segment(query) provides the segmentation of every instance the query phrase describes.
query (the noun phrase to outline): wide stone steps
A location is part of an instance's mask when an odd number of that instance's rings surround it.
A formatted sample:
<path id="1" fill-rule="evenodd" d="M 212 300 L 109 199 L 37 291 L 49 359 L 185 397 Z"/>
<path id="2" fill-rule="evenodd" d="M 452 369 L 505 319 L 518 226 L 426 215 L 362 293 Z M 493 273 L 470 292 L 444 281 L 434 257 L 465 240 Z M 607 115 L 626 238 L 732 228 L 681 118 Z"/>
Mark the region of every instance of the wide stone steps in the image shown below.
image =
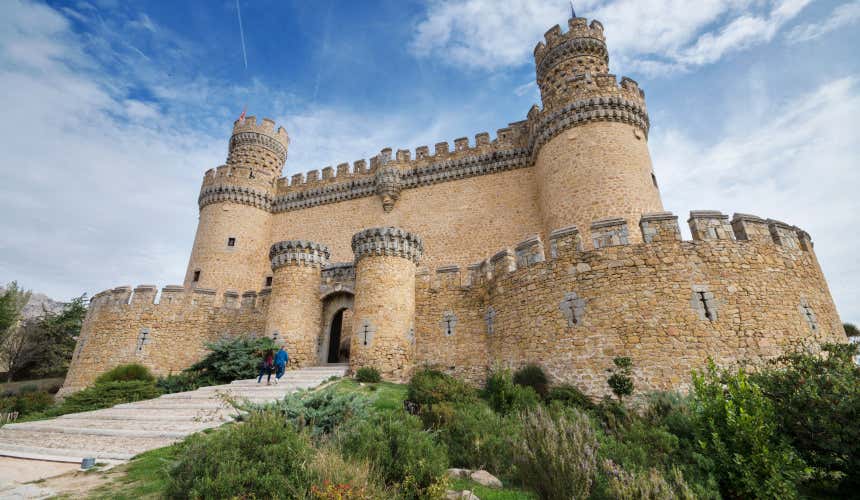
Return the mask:
<path id="1" fill-rule="evenodd" d="M 87 457 L 103 460 L 127 460 L 144 451 L 168 445 L 196 432 L 221 425 L 241 413 L 225 401 L 225 397 L 241 402 L 261 403 L 274 402 L 297 390 L 313 388 L 333 377 L 343 377 L 348 369 L 347 365 L 329 365 L 288 371 L 277 385 L 258 384 L 256 379 L 235 381 L 229 384 L 162 396 L 154 399 L 117 405 L 106 409 L 65 415 L 46 420 L 8 424 L 0 428 L 0 456 L 69 462 L 78 462 Z"/>

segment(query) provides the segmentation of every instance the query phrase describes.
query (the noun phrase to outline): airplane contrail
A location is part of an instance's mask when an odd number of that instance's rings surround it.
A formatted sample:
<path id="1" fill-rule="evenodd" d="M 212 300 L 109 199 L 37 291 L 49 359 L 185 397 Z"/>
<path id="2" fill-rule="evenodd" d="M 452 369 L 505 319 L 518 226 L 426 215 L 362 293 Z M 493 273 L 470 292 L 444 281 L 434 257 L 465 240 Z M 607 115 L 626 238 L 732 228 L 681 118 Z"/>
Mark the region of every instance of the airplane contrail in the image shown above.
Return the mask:
<path id="1" fill-rule="evenodd" d="M 239 3 L 239 0 L 236 0 L 237 13 L 240 32 L 242 50 L 243 54 L 243 59 L 245 68 L 247 71 L 247 58 L 245 42 L 243 28 Z"/>

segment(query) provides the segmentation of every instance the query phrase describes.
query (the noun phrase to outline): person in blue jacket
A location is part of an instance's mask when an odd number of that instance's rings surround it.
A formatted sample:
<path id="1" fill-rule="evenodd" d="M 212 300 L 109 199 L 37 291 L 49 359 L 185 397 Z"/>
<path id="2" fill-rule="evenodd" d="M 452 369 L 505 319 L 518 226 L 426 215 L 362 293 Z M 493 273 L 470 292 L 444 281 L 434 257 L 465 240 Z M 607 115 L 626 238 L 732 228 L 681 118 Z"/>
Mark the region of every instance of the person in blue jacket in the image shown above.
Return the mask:
<path id="1" fill-rule="evenodd" d="M 282 346 L 276 354 L 274 359 L 274 363 L 276 368 L 276 377 L 275 384 L 278 384 L 280 378 L 284 375 L 287 362 L 288 362 L 289 358 L 288 354 Z"/>

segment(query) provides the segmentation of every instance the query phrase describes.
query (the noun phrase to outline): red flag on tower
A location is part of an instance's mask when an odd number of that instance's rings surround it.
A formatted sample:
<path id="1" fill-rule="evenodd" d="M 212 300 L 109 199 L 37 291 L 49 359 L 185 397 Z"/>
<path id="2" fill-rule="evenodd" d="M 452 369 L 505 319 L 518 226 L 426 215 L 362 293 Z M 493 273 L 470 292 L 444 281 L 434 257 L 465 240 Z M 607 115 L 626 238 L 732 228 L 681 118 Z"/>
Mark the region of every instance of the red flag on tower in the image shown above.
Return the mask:
<path id="1" fill-rule="evenodd" d="M 247 107 L 245 107 L 240 115 L 238 119 L 239 122 L 244 122 L 246 114 L 246 111 Z"/>

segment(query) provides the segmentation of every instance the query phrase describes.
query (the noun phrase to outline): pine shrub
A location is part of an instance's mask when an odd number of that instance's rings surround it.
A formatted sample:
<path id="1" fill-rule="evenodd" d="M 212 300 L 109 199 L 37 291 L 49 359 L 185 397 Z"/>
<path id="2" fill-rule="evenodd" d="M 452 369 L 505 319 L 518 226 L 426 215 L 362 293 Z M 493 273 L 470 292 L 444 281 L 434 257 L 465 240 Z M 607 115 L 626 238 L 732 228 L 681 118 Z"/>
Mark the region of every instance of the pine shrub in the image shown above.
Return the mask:
<path id="1" fill-rule="evenodd" d="M 575 386 L 568 384 L 562 384 L 551 388 L 547 395 L 547 401 L 558 401 L 562 404 L 569 407 L 575 407 L 586 410 L 593 409 L 595 405 L 592 400 Z"/>
<path id="2" fill-rule="evenodd" d="M 381 375 L 378 369 L 368 366 L 359 368 L 356 372 L 356 379 L 358 382 L 369 383 L 377 383 L 381 381 Z"/>
<path id="3" fill-rule="evenodd" d="M 505 369 L 501 369 L 493 372 L 487 380 L 484 391 L 484 397 L 494 410 L 504 415 L 528 409 L 533 407 L 539 404 L 540 398 L 533 388 L 514 384 L 511 372 Z"/>
<path id="4" fill-rule="evenodd" d="M 147 367 L 136 363 L 120 365 L 100 375 L 95 382 L 97 384 L 109 382 L 142 381 L 145 382 L 154 382 L 155 378 Z"/>
<path id="5" fill-rule="evenodd" d="M 517 370 L 513 376 L 513 382 L 518 385 L 530 387 L 542 398 L 546 398 L 549 391 L 549 379 L 542 367 L 536 364 L 532 363 L 524 366 Z"/>

